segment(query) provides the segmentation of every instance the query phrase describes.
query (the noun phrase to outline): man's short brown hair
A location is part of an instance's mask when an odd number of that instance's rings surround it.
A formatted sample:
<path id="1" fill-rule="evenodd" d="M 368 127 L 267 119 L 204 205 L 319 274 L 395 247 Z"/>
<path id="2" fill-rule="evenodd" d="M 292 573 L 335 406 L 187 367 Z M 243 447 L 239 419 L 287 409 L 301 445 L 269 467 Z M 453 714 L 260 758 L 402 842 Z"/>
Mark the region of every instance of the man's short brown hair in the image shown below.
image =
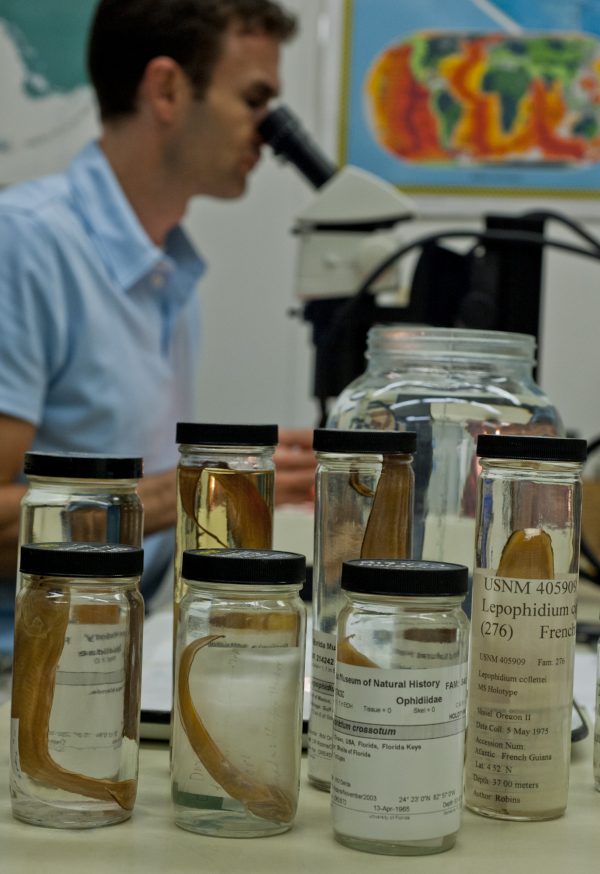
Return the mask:
<path id="1" fill-rule="evenodd" d="M 154 57 L 167 56 L 175 60 L 189 76 L 198 97 L 202 97 L 209 83 L 214 66 L 219 56 L 223 35 L 232 22 L 238 22 L 246 31 L 264 33 L 282 42 L 291 38 L 296 32 L 296 19 L 273 0 L 100 0 L 91 28 L 88 46 L 88 71 L 98 99 L 102 120 L 130 114 L 135 111 L 137 91 L 147 65 Z"/>

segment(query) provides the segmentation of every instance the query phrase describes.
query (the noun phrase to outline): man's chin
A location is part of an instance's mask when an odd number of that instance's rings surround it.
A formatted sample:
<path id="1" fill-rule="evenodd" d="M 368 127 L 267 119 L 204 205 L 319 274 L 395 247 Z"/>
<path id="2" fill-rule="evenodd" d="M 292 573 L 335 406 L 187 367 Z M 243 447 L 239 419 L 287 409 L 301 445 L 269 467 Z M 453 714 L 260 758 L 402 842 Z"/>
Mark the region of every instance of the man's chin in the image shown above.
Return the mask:
<path id="1" fill-rule="evenodd" d="M 243 196 L 246 192 L 248 185 L 247 176 L 242 179 L 232 181 L 226 185 L 215 186 L 213 190 L 205 192 L 207 195 L 217 199 L 235 199 Z"/>

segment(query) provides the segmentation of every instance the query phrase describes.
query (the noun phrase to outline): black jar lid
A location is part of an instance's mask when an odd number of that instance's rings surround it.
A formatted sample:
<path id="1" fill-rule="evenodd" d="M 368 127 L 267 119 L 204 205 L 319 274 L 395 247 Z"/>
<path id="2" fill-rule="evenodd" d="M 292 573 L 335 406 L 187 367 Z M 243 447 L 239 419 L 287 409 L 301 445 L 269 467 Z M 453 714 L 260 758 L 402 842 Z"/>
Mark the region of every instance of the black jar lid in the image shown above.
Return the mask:
<path id="1" fill-rule="evenodd" d="M 313 450 L 318 451 L 337 453 L 369 453 L 378 454 L 399 453 L 406 454 L 415 452 L 417 438 L 416 433 L 411 431 L 350 430 L 328 429 L 315 429 L 313 436 Z"/>
<path id="2" fill-rule="evenodd" d="M 182 578 L 192 581 L 245 584 L 255 584 L 304 583 L 306 570 L 306 556 L 297 553 L 271 550 L 237 549 L 195 549 L 183 551 L 182 568 Z"/>
<path id="3" fill-rule="evenodd" d="M 358 593 L 375 595 L 424 596 L 458 596 L 465 595 L 468 589 L 468 568 L 463 565 L 422 560 L 394 559 L 359 559 L 343 562 L 341 582 L 342 589 Z"/>
<path id="4" fill-rule="evenodd" d="M 143 475 L 143 459 L 139 457 L 119 457 L 88 453 L 45 453 L 34 451 L 25 452 L 24 471 L 25 475 L 77 479 L 140 479 Z"/>
<path id="5" fill-rule="evenodd" d="M 517 435 L 479 435 L 477 443 L 477 456 L 483 457 L 503 459 L 557 462 L 584 462 L 587 457 L 587 442 L 583 439 Z"/>
<path id="6" fill-rule="evenodd" d="M 90 542 L 47 542 L 21 546 L 20 554 L 20 569 L 21 573 L 47 576 L 98 577 L 128 577 L 139 576 L 143 569 L 143 549 L 122 544 Z"/>
<path id="7" fill-rule="evenodd" d="M 203 445 L 275 446 L 278 441 L 278 426 L 274 424 L 258 425 L 232 424 L 198 423 L 190 423 L 178 422 L 176 428 L 176 442 L 180 444 Z"/>

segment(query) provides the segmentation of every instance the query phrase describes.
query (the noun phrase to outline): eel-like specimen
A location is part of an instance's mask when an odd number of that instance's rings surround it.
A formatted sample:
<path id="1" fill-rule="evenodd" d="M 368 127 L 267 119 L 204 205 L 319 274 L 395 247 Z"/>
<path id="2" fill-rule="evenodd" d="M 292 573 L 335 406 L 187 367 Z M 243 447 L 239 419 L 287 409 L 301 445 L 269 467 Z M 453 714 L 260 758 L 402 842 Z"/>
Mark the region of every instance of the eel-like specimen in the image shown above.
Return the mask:
<path id="1" fill-rule="evenodd" d="M 142 600 L 130 603 L 129 629 L 125 649 L 126 667 L 124 693 L 123 735 L 139 744 L 139 730 L 141 699 L 142 666 L 141 659 L 141 645 L 144 616 L 144 606 Z"/>
<path id="2" fill-rule="evenodd" d="M 272 548 L 272 512 L 253 481 L 242 472 L 232 471 L 222 462 L 223 474 L 210 465 L 210 475 L 214 484 L 212 499 L 215 505 L 226 502 L 228 525 L 235 546 L 243 548 Z M 186 514 L 198 527 L 202 532 L 216 541 L 219 546 L 225 548 L 231 545 L 224 542 L 215 534 L 199 523 L 197 516 L 196 499 L 201 476 L 208 465 L 199 467 L 180 467 L 178 473 L 180 495 L 183 508 Z"/>
<path id="3" fill-rule="evenodd" d="M 392 453 L 383 455 L 382 467 L 362 543 L 361 558 L 409 558 L 411 553 L 413 475 L 411 467 L 407 464 L 406 455 Z"/>
<path id="4" fill-rule="evenodd" d="M 412 507 L 413 475 L 411 467 L 406 462 L 406 454 L 389 453 L 383 455 L 382 467 L 362 542 L 360 558 L 365 559 L 406 558 L 410 557 L 412 536 Z M 378 668 L 377 664 L 361 653 L 352 645 L 348 636 L 337 644 L 337 661 L 346 664 Z M 351 472 L 349 483 L 355 491 L 364 496 L 373 496 L 373 493 L 358 481 L 356 472 Z"/>
<path id="5" fill-rule="evenodd" d="M 337 661 L 344 664 L 376 668 L 380 666 L 361 653 L 350 643 L 351 635 L 338 642 L 336 655 Z"/>
<path id="6" fill-rule="evenodd" d="M 204 468 L 188 467 L 179 467 L 178 472 L 178 484 L 183 510 L 188 517 L 197 527 L 201 532 L 214 540 L 221 548 L 227 548 L 228 544 L 223 542 L 219 537 L 200 523 L 197 517 L 196 504 L 196 499 L 197 491 L 202 473 Z"/>
<path id="7" fill-rule="evenodd" d="M 353 489 L 355 491 L 362 496 L 374 498 L 375 492 L 363 483 L 361 481 L 359 477 L 359 472 L 355 469 L 351 469 L 349 477 L 349 483 Z"/>
<path id="8" fill-rule="evenodd" d="M 198 651 L 224 635 L 210 635 L 198 639 L 189 644 L 181 654 L 178 676 L 178 705 L 182 724 L 191 746 L 211 777 L 222 787 L 229 796 L 240 802 L 254 815 L 267 820 L 279 822 L 291 822 L 295 813 L 295 803 L 284 791 L 275 785 L 261 783 L 251 778 L 229 761 L 211 737 L 197 711 L 191 695 L 189 678 L 192 664 Z"/>
<path id="9" fill-rule="evenodd" d="M 15 620 L 15 643 L 11 717 L 18 721 L 18 748 L 21 771 L 41 785 L 104 801 L 114 801 L 125 810 L 133 809 L 137 787 L 136 780 L 116 781 L 91 777 L 62 768 L 49 756 L 49 726 L 55 687 L 57 668 L 63 648 L 69 620 L 70 602 L 68 588 L 57 585 L 55 580 L 42 577 L 33 577 L 30 586 L 22 592 L 17 600 L 17 612 Z"/>
<path id="10" fill-rule="evenodd" d="M 525 528 L 513 531 L 503 548 L 497 572 L 497 576 L 527 579 L 550 579 L 554 577 L 554 558 L 551 538 L 548 533 L 538 528 Z"/>
<path id="11" fill-rule="evenodd" d="M 228 472 L 223 474 L 216 473 L 212 474 L 216 482 L 215 503 L 226 501 L 228 525 L 231 531 L 235 544 L 248 549 L 270 549 L 272 545 L 272 512 L 253 481 L 242 472 Z"/>

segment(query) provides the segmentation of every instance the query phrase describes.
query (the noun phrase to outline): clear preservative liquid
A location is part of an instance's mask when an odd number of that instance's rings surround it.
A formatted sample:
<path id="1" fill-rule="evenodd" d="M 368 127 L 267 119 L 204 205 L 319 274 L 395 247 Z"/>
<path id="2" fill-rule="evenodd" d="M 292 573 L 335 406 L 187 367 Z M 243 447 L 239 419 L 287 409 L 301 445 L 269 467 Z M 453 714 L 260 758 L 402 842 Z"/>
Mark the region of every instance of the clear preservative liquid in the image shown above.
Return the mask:
<path id="1" fill-rule="evenodd" d="M 247 425 L 179 422 L 176 437 L 179 446 L 180 458 L 177 471 L 177 506 L 174 604 L 177 623 L 177 607 L 186 591 L 181 572 L 183 551 L 193 549 L 229 549 L 233 548 L 268 549 L 272 548 L 274 495 L 274 473 L 273 452 L 278 439 L 277 425 Z"/>

